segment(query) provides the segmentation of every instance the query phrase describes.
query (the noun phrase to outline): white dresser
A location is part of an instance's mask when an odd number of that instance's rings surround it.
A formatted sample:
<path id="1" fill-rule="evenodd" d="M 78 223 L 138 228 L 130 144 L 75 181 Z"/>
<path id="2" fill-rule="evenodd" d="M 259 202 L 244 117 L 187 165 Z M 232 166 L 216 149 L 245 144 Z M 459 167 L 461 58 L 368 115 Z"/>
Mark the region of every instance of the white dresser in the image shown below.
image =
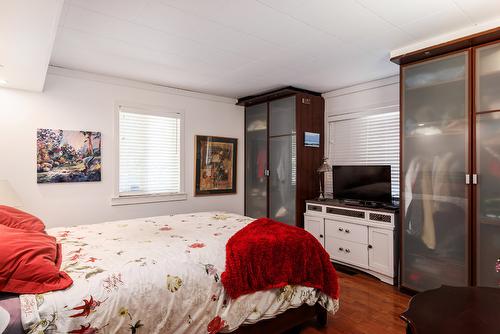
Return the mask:
<path id="1" fill-rule="evenodd" d="M 375 209 L 353 206 L 347 206 L 332 200 L 325 201 L 307 201 L 304 217 L 304 228 L 318 239 L 328 252 L 332 261 L 366 272 L 389 284 L 394 285 L 397 261 L 395 257 L 396 253 L 395 249 L 396 241 L 395 225 L 397 216 L 395 210 Z"/>

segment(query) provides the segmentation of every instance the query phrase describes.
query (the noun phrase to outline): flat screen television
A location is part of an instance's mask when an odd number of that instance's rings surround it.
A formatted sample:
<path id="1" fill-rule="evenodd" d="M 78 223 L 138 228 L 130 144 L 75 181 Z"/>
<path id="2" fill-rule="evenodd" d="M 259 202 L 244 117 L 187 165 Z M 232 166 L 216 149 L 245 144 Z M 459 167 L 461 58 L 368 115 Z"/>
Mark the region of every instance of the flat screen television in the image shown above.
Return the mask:
<path id="1" fill-rule="evenodd" d="M 366 202 L 392 203 L 391 186 L 391 169 L 390 165 L 344 166 L 337 165 L 332 167 L 333 171 L 333 198 L 343 200 L 352 200 Z"/>

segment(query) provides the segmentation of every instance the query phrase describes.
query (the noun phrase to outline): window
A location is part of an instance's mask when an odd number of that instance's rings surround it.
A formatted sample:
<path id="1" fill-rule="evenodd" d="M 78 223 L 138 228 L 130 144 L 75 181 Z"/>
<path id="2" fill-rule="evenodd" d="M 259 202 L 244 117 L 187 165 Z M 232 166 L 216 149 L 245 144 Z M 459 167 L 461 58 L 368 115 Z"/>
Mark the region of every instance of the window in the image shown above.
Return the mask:
<path id="1" fill-rule="evenodd" d="M 183 180 L 182 141 L 183 118 L 181 112 L 170 112 L 162 110 L 146 109 L 122 106 L 118 108 L 117 122 L 118 134 L 118 198 L 114 199 L 115 205 L 185 199 Z M 138 197 L 147 198 L 140 201 L 132 200 Z"/>
<path id="2" fill-rule="evenodd" d="M 336 165 L 391 165 L 392 197 L 399 197 L 399 111 L 385 111 L 357 113 L 347 115 L 330 117 L 329 125 L 329 147 L 328 156 L 331 164 Z M 331 191 L 332 187 L 331 175 L 327 175 L 326 184 L 327 190 Z"/>

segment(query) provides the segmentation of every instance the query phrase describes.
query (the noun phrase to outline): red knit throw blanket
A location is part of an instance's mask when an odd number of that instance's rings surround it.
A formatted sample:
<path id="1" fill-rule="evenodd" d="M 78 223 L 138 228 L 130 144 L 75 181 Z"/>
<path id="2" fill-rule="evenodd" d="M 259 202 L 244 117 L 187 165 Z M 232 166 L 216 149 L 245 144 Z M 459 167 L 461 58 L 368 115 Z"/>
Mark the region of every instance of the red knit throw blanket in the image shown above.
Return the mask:
<path id="1" fill-rule="evenodd" d="M 230 297 L 234 299 L 242 295 L 258 291 L 282 287 L 288 285 L 300 285 L 319 289 L 332 298 L 338 299 L 339 295 L 338 277 L 327 253 L 315 237 L 303 229 L 291 226 L 265 218 L 261 218 L 246 226 L 230 238 L 226 245 L 226 268 L 221 277 L 223 285 Z"/>

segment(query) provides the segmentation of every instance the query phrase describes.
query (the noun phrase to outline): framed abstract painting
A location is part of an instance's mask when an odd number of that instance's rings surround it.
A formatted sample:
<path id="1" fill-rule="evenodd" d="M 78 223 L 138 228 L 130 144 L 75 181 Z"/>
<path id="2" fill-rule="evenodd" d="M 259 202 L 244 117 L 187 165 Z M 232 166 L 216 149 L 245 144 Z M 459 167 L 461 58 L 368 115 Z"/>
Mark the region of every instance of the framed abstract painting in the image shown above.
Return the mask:
<path id="1" fill-rule="evenodd" d="M 237 138 L 229 138 L 209 136 L 196 136 L 196 149 L 195 180 L 195 195 L 227 194 L 236 193 L 236 179 L 237 157 Z"/>
<path id="2" fill-rule="evenodd" d="M 101 133 L 89 131 L 78 131 L 54 129 L 37 129 L 37 183 L 87 182 L 101 181 Z"/>

